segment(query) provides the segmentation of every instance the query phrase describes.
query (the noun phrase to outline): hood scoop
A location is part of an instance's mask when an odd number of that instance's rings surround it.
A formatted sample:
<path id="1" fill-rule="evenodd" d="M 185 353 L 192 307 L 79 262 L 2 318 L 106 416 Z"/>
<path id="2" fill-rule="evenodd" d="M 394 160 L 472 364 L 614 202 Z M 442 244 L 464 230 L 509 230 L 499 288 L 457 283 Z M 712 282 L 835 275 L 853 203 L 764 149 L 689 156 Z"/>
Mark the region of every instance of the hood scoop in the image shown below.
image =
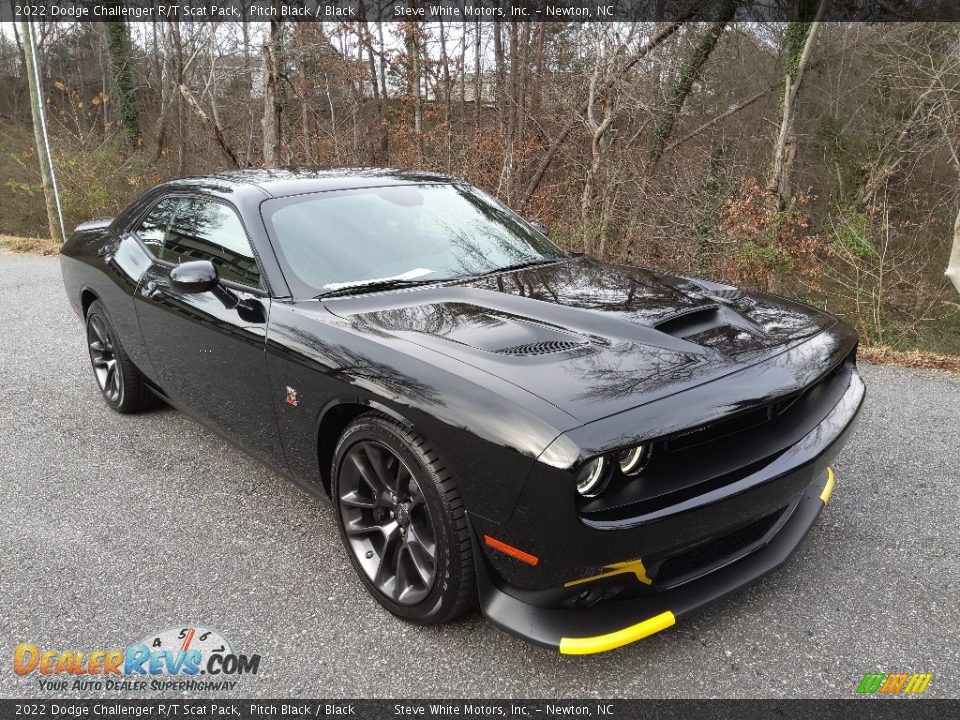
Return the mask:
<path id="1" fill-rule="evenodd" d="M 763 330 L 745 317 L 728 306 L 717 304 L 711 304 L 688 309 L 671 315 L 655 324 L 653 328 L 662 333 L 707 347 L 718 349 L 718 344 L 727 343 L 732 350 L 740 340 L 763 338 Z"/>
<path id="2" fill-rule="evenodd" d="M 544 340 L 546 341 L 532 342 L 502 348 L 492 351 L 498 354 L 514 356 L 533 356 L 565 352 L 584 346 L 588 343 L 569 340 Z"/>
<path id="3" fill-rule="evenodd" d="M 718 303 L 691 308 L 674 314 L 654 324 L 654 328 L 659 331 L 673 336 L 683 338 L 713 329 L 725 323 L 725 319 Z"/>

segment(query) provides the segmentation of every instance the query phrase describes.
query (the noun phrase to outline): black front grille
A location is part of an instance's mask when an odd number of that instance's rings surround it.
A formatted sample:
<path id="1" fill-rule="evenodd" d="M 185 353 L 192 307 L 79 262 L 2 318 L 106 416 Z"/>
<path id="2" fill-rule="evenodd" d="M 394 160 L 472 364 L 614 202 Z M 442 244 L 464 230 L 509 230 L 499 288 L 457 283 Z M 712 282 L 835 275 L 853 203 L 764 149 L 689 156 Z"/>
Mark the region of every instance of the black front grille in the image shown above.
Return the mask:
<path id="1" fill-rule="evenodd" d="M 665 560 L 656 572 L 655 579 L 656 586 L 675 585 L 682 581 L 696 577 L 736 559 L 762 540 L 773 527 L 787 508 L 783 507 L 733 532 Z"/>
<path id="2" fill-rule="evenodd" d="M 742 432 L 758 426 L 776 418 L 792 405 L 801 395 L 802 391 L 782 397 L 775 401 L 763 406 L 674 436 L 664 442 L 663 447 L 668 452 L 673 452 Z"/>
<path id="3" fill-rule="evenodd" d="M 674 433 L 652 442 L 652 450 L 648 466 L 636 477 L 622 477 L 615 468 L 608 490 L 596 498 L 578 499 L 578 510 L 584 521 L 592 527 L 610 528 L 647 522 L 671 507 L 728 486 L 761 471 L 816 427 L 836 405 L 849 385 L 853 364 L 851 357 L 805 388 L 776 398 L 737 413 Z"/>

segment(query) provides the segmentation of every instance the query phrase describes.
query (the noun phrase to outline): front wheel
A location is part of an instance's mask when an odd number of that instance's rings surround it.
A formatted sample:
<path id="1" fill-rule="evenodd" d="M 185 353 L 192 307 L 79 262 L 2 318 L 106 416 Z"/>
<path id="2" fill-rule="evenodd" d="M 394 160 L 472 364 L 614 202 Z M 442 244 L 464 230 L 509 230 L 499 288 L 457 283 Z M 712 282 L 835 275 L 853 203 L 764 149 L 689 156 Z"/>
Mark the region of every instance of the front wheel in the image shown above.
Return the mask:
<path id="1" fill-rule="evenodd" d="M 119 340 L 101 301 L 94 301 L 89 307 L 86 317 L 86 326 L 88 347 L 92 368 L 102 395 L 108 406 L 120 413 L 133 413 L 149 407 L 153 400 L 151 393 L 146 387 L 139 371 L 126 354 Z"/>
<path id="2" fill-rule="evenodd" d="M 434 624 L 449 621 L 474 607 L 476 596 L 472 549 L 464 508 L 455 484 L 430 445 L 410 429 L 382 415 L 373 413 L 360 416 L 346 428 L 336 448 L 332 470 L 334 506 L 341 537 L 356 571 L 369 592 L 388 610 L 403 619 L 420 624 Z"/>

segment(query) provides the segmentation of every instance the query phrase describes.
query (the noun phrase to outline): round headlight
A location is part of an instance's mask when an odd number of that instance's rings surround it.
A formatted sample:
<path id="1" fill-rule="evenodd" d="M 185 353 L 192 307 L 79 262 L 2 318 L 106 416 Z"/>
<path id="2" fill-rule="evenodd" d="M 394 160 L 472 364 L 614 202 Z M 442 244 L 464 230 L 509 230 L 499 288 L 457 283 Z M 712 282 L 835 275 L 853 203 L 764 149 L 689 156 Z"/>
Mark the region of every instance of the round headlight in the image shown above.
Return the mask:
<path id="1" fill-rule="evenodd" d="M 618 454 L 617 458 L 621 472 L 626 476 L 633 476 L 639 473 L 645 466 L 649 456 L 648 445 L 639 445 L 623 451 Z"/>
<path id="2" fill-rule="evenodd" d="M 599 457 L 586 464 L 577 476 L 577 490 L 580 495 L 584 497 L 594 497 L 600 494 L 606 486 L 609 477 L 608 468 L 608 463 L 605 457 Z"/>

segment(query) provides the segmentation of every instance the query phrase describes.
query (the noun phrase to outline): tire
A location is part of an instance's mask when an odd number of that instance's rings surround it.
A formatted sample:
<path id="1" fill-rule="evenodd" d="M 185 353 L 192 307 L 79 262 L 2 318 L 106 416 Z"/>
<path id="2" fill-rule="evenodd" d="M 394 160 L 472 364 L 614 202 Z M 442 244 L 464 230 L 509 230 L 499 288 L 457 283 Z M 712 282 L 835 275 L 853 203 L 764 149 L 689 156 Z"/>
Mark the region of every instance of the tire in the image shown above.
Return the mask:
<path id="1" fill-rule="evenodd" d="M 120 342 L 106 312 L 104 305 L 98 299 L 89 306 L 86 317 L 87 343 L 94 375 L 106 404 L 116 412 L 124 414 L 135 413 L 153 406 L 155 397 L 146 387 L 141 373 L 130 360 Z"/>
<path id="2" fill-rule="evenodd" d="M 411 429 L 379 413 L 362 414 L 347 426 L 336 447 L 331 471 L 333 503 L 341 538 L 356 572 L 369 592 L 383 607 L 404 620 L 423 625 L 444 623 L 466 613 L 476 605 L 476 581 L 471 540 L 465 511 L 455 483 L 428 442 Z"/>

